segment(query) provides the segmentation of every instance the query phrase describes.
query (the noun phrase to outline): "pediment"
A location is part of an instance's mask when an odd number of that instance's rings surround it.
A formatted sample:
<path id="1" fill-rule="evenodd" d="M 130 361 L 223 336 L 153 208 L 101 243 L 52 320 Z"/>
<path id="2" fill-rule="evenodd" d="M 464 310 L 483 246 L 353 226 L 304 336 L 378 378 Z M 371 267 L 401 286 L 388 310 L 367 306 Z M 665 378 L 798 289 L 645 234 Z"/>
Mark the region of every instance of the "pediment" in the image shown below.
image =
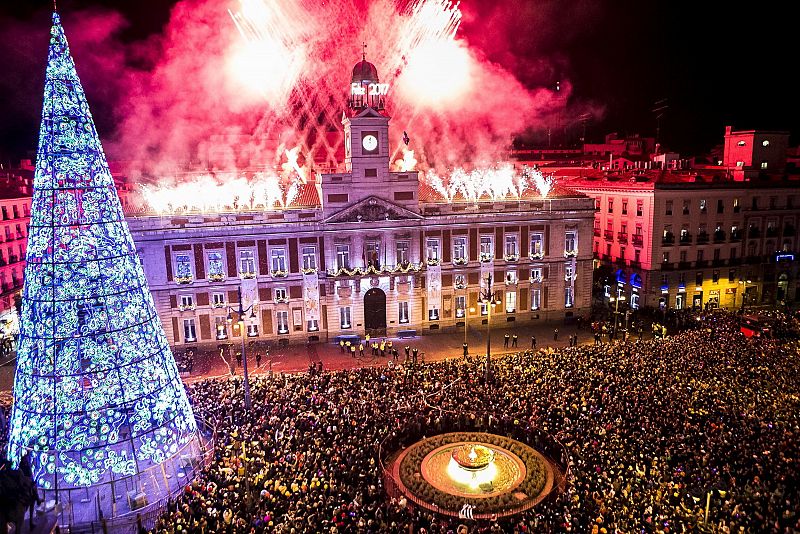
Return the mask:
<path id="1" fill-rule="evenodd" d="M 322 222 L 330 223 L 369 222 L 401 220 L 423 220 L 421 215 L 376 196 L 370 196 L 329 216 Z"/>

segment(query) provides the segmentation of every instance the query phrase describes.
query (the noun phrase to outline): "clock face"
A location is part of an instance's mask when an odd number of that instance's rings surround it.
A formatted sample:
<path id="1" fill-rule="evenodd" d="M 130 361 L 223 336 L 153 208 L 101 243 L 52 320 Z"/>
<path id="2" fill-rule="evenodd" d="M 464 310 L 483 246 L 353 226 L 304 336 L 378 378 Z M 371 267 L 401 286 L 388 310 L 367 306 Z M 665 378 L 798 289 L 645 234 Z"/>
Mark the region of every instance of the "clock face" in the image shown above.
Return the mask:
<path id="1" fill-rule="evenodd" d="M 362 140 L 362 145 L 365 151 L 372 152 L 376 149 L 378 145 L 378 141 L 376 136 L 370 134 L 364 136 Z"/>

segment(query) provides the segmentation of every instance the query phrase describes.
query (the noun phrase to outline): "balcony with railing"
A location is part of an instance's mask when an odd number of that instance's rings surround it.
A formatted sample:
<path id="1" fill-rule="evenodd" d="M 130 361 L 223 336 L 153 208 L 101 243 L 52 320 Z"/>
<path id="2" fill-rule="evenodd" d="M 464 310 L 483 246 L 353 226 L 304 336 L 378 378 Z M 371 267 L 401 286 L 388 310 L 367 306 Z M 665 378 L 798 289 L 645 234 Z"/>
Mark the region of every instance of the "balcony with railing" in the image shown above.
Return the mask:
<path id="1" fill-rule="evenodd" d="M 755 255 L 747 255 L 745 259 L 745 263 L 751 265 L 755 265 L 760 264 L 762 260 L 761 256 Z"/>
<path id="2" fill-rule="evenodd" d="M 725 265 L 725 260 L 723 259 L 713 259 L 712 262 L 712 266 L 717 267 L 721 267 Z"/>
<path id="3" fill-rule="evenodd" d="M 691 262 L 687 261 L 682 261 L 678 262 L 678 269 L 682 269 L 681 270 L 685 269 L 689 269 L 691 266 Z"/>
<path id="4" fill-rule="evenodd" d="M 703 268 L 708 266 L 709 262 L 708 260 L 697 260 L 695 264 L 696 267 L 699 268 Z"/>
<path id="5" fill-rule="evenodd" d="M 617 257 L 614 262 L 616 265 L 621 266 L 625 266 L 626 264 L 626 260 L 623 258 L 621 258 Z"/>
<path id="6" fill-rule="evenodd" d="M 731 242 L 738 241 L 742 240 L 742 231 L 740 230 L 736 230 L 731 232 L 730 239 Z"/>
<path id="7" fill-rule="evenodd" d="M 626 244 L 628 243 L 628 234 L 627 232 L 623 232 L 619 231 L 617 235 L 617 239 L 619 243 Z"/>
<path id="8" fill-rule="evenodd" d="M 605 262 L 610 262 L 611 260 L 611 256 L 608 254 L 602 254 L 601 256 L 601 260 Z"/>
<path id="9" fill-rule="evenodd" d="M 605 230 L 604 233 L 604 238 L 609 241 L 613 240 L 613 236 L 614 234 L 612 230 Z"/>
<path id="10" fill-rule="evenodd" d="M 632 237 L 632 242 L 634 246 L 638 247 L 642 247 L 643 245 L 643 235 L 641 234 L 633 234 Z"/>
<path id="11" fill-rule="evenodd" d="M 662 245 L 673 245 L 675 241 L 674 236 L 675 235 L 670 232 L 666 232 L 662 237 Z"/>
<path id="12" fill-rule="evenodd" d="M 631 268 L 641 268 L 642 264 L 641 265 L 641 261 L 635 260 L 631 260 L 629 263 Z"/>
<path id="13" fill-rule="evenodd" d="M 593 231 L 595 237 L 599 237 L 601 236 L 601 232 L 600 228 L 596 227 L 595 227 Z"/>
<path id="14" fill-rule="evenodd" d="M 750 227 L 748 230 L 748 238 L 756 238 L 760 237 L 761 233 L 759 228 L 757 227 Z"/>
<path id="15" fill-rule="evenodd" d="M 680 235 L 679 242 L 681 246 L 690 245 L 692 244 L 692 235 L 687 232 L 688 233 L 683 233 Z"/>
<path id="16" fill-rule="evenodd" d="M 709 241 L 709 234 L 705 232 L 699 232 L 697 236 L 697 244 L 707 244 Z"/>
<path id="17" fill-rule="evenodd" d="M 662 262 L 661 265 L 661 270 L 666 271 L 674 270 L 674 265 L 676 264 L 669 262 Z"/>
<path id="18" fill-rule="evenodd" d="M 725 241 L 726 235 L 724 231 L 720 230 L 714 232 L 714 242 L 716 243 L 720 243 Z"/>
<path id="19" fill-rule="evenodd" d="M 728 261 L 728 265 L 731 266 L 736 266 L 741 265 L 742 261 L 742 259 L 737 257 L 738 258 L 730 258 Z"/>

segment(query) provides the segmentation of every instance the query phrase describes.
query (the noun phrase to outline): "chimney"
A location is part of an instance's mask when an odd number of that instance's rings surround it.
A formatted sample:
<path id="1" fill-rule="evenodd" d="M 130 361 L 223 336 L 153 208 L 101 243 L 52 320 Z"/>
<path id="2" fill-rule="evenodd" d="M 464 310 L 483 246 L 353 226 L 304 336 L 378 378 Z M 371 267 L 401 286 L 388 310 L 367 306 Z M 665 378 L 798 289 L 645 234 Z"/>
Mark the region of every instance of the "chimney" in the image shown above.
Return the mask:
<path id="1" fill-rule="evenodd" d="M 726 125 L 725 130 L 725 135 L 727 136 L 731 135 L 732 131 L 732 126 L 728 125 Z"/>

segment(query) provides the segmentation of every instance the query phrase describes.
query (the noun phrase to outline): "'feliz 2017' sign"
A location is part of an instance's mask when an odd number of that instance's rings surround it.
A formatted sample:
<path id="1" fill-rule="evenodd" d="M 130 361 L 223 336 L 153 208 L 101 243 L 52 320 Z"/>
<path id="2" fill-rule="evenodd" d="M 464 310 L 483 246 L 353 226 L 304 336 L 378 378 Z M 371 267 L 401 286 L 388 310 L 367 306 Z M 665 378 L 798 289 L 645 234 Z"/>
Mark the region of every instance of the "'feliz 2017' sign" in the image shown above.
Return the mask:
<path id="1" fill-rule="evenodd" d="M 383 96 L 388 94 L 389 87 L 389 83 L 371 83 L 367 85 L 363 85 L 358 83 L 351 83 L 351 95 Z"/>

